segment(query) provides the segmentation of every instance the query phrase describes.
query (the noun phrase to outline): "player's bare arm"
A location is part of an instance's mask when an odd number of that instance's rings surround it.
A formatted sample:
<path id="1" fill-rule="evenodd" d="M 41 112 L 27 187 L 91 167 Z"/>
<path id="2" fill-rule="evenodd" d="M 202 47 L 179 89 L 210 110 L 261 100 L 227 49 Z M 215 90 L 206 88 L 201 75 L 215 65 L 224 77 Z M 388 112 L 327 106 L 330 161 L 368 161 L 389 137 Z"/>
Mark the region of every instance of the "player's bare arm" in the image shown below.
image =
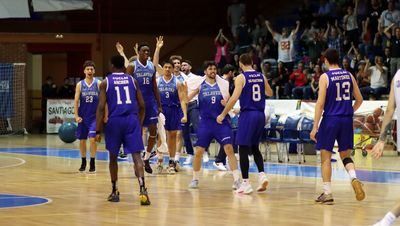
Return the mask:
<path id="1" fill-rule="evenodd" d="M 236 102 L 239 98 L 242 92 L 244 85 L 245 79 L 244 81 L 244 76 L 245 75 L 241 74 L 235 79 L 235 88 L 233 93 L 231 97 L 225 107 L 223 111 L 217 118 L 217 122 L 221 124 L 224 119 L 231 109 L 232 109 Z"/>
<path id="2" fill-rule="evenodd" d="M 100 132 L 102 129 L 104 120 L 106 101 L 106 94 L 107 80 L 103 80 L 100 85 L 99 100 L 99 101 L 96 113 L 96 141 L 99 142 L 101 141 L 101 137 Z"/>
<path id="3" fill-rule="evenodd" d="M 145 105 L 143 97 L 141 92 L 139 88 L 138 89 L 139 85 L 137 81 L 137 80 L 134 79 L 135 86 L 137 87 L 136 90 L 136 94 L 137 100 L 139 107 L 139 117 L 141 124 L 142 127 L 143 123 L 145 115 Z"/>
<path id="4" fill-rule="evenodd" d="M 78 123 L 82 122 L 82 118 L 80 117 L 79 117 L 78 113 L 79 105 L 81 90 L 81 83 L 79 82 L 76 86 L 75 94 L 74 99 L 74 113 L 75 121 Z"/>
<path id="5" fill-rule="evenodd" d="M 186 89 L 184 84 L 180 83 L 177 84 L 178 94 L 179 98 L 181 107 L 183 112 L 183 118 L 181 120 L 182 123 L 186 123 L 187 121 L 187 99 L 186 101 L 187 96 L 185 92 L 186 92 L 187 89 Z"/>

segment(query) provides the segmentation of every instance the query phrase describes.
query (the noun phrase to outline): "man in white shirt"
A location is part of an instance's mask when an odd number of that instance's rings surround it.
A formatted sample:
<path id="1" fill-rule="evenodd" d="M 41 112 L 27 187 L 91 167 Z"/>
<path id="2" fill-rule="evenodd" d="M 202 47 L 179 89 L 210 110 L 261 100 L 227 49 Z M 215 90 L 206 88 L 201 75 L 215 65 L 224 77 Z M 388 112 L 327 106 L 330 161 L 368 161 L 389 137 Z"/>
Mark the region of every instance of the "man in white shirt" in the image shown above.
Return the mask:
<path id="1" fill-rule="evenodd" d="M 272 35 L 274 39 L 278 42 L 278 63 L 279 61 L 283 62 L 285 67 L 288 68 L 289 72 L 291 72 L 293 68 L 294 64 L 295 56 L 294 42 L 295 38 L 300 26 L 300 22 L 296 20 L 296 27 L 293 31 L 289 32 L 288 28 L 283 28 L 282 30 L 282 34 L 276 32 L 272 29 L 271 24 L 269 21 L 265 21 L 267 28 Z"/>
<path id="2" fill-rule="evenodd" d="M 390 0 L 389 2 L 388 0 L 388 9 L 383 11 L 380 18 L 381 25 L 384 29 L 385 28 L 389 26 L 393 23 L 394 23 L 398 26 L 399 26 L 400 18 L 400 11 L 396 9 L 395 10 L 395 5 L 394 0 Z"/>
<path id="3" fill-rule="evenodd" d="M 186 165 L 191 164 L 194 152 L 192 143 L 191 138 L 191 133 L 196 133 L 199 120 L 198 96 L 196 95 L 188 104 L 187 113 L 188 119 L 186 123 L 182 125 L 182 130 L 186 152 L 188 156 L 183 164 Z M 201 77 L 196 75 L 191 72 L 192 65 L 191 61 L 187 60 L 182 60 L 181 66 L 181 70 L 186 77 L 186 82 L 188 91 L 188 95 L 189 94 L 195 91 L 197 86 L 196 85 Z"/>
<path id="4" fill-rule="evenodd" d="M 387 75 L 388 69 L 383 63 L 383 58 L 380 56 L 376 56 L 375 59 L 375 66 L 371 66 L 368 70 L 368 72 L 370 75 L 370 85 L 369 90 L 370 94 L 375 98 L 373 99 L 380 99 L 381 95 L 385 93 L 386 93 L 387 87 Z"/>

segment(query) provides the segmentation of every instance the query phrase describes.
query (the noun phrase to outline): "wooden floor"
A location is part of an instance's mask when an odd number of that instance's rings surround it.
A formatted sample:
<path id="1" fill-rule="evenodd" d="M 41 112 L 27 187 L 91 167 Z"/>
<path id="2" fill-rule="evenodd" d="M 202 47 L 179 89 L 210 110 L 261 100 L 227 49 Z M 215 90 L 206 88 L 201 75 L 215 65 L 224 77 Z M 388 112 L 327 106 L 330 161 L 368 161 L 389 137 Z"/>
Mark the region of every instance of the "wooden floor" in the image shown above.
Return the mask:
<path id="1" fill-rule="evenodd" d="M 148 176 L 146 179 L 152 206 L 140 206 L 138 199 L 138 186 L 133 174 L 132 165 L 126 162 L 120 164 L 119 177 L 120 203 L 110 203 L 105 200 L 110 191 L 110 183 L 107 161 L 97 161 L 97 174 L 92 175 L 77 173 L 81 159 L 0 152 L 0 193 L 35 196 L 51 199 L 50 203 L 35 206 L 14 208 L 0 208 L 0 226 L 15 225 L 111 225 L 115 224 L 128 225 L 289 225 L 293 226 L 308 225 L 340 226 L 345 225 L 371 225 L 383 216 L 400 197 L 400 184 L 393 182 L 396 178 L 385 183 L 365 182 L 367 198 L 361 202 L 356 201 L 348 179 L 335 179 L 332 187 L 336 205 L 328 206 L 315 204 L 313 200 L 320 193 L 322 185 L 319 174 L 312 177 L 292 176 L 285 172 L 269 175 L 270 185 L 266 193 L 247 195 L 235 195 L 231 189 L 231 175 L 213 170 L 204 170 L 200 180 L 200 189 L 195 191 L 186 189 L 191 179 L 191 169 L 186 169 L 176 175 L 164 175 Z M 57 136 L 31 135 L 22 137 L 16 136 L 0 137 L 0 148 L 12 148 L 47 147 L 52 152 L 51 148 L 66 148 L 76 153 L 77 143 L 67 145 L 60 142 Z M 363 158 L 360 153 L 356 153 L 355 160 L 360 169 L 399 172 L 399 158 L 393 152 L 387 151 L 384 158 L 378 162 L 369 157 Z M 307 156 L 307 165 L 316 166 L 315 157 Z M 342 163 L 337 163 L 334 171 L 343 171 Z M 256 174 L 252 174 L 253 187 L 256 186 Z M 100 145 L 100 150 L 104 152 L 104 145 Z M 400 225 L 400 219 L 396 224 Z"/>

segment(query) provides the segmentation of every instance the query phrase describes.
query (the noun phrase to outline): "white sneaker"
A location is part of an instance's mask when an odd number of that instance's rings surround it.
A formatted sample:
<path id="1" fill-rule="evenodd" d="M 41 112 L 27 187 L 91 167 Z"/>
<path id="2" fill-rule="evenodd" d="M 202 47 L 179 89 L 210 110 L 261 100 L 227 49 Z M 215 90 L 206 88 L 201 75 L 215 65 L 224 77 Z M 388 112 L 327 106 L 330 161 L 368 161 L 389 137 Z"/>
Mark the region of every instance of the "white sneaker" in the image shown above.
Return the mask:
<path id="1" fill-rule="evenodd" d="M 249 183 L 242 182 L 239 188 L 239 189 L 236 190 L 236 193 L 241 194 L 249 194 L 253 192 L 253 190 L 251 184 Z"/>
<path id="2" fill-rule="evenodd" d="M 259 185 L 257 189 L 257 192 L 262 192 L 266 191 L 266 189 L 268 185 L 269 182 L 265 173 L 264 173 L 260 175 L 259 178 Z"/>
<path id="3" fill-rule="evenodd" d="M 193 155 L 189 155 L 185 158 L 187 159 L 183 162 L 183 165 L 190 165 L 192 163 Z"/>
<path id="4" fill-rule="evenodd" d="M 232 187 L 233 190 L 238 190 L 239 189 L 241 184 L 241 180 L 239 179 L 235 181 L 234 180 Z"/>
<path id="5" fill-rule="evenodd" d="M 385 225 L 380 221 L 376 223 L 372 226 L 386 226 L 386 225 Z M 390 226 L 388 224 L 387 226 Z"/>
<path id="6" fill-rule="evenodd" d="M 213 162 L 213 165 L 220 171 L 227 171 L 226 167 L 222 164 L 224 163 L 219 163 Z"/>
<path id="7" fill-rule="evenodd" d="M 168 147 L 167 143 L 163 143 L 160 145 L 161 146 L 157 148 L 158 151 L 162 153 L 168 153 Z"/>
<path id="8" fill-rule="evenodd" d="M 162 162 L 158 162 L 157 165 L 156 170 L 157 174 L 162 174 L 164 167 L 163 168 L 163 163 Z"/>
<path id="9" fill-rule="evenodd" d="M 192 180 L 188 187 L 190 189 L 198 189 L 199 187 L 199 181 L 197 180 Z"/>
<path id="10" fill-rule="evenodd" d="M 209 162 L 209 157 L 207 152 L 206 151 L 203 155 L 203 162 L 205 163 Z"/>

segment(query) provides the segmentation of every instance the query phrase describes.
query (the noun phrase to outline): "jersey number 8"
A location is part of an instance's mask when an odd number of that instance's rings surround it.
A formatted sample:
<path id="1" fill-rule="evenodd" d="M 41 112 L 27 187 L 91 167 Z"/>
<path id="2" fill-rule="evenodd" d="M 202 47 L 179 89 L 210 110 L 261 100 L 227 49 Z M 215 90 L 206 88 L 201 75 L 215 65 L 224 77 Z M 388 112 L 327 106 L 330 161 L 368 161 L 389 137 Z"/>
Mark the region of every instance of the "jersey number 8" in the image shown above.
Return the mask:
<path id="1" fill-rule="evenodd" d="M 261 89 L 259 84 L 254 84 L 252 87 L 252 97 L 253 101 L 257 102 L 261 100 Z"/>

